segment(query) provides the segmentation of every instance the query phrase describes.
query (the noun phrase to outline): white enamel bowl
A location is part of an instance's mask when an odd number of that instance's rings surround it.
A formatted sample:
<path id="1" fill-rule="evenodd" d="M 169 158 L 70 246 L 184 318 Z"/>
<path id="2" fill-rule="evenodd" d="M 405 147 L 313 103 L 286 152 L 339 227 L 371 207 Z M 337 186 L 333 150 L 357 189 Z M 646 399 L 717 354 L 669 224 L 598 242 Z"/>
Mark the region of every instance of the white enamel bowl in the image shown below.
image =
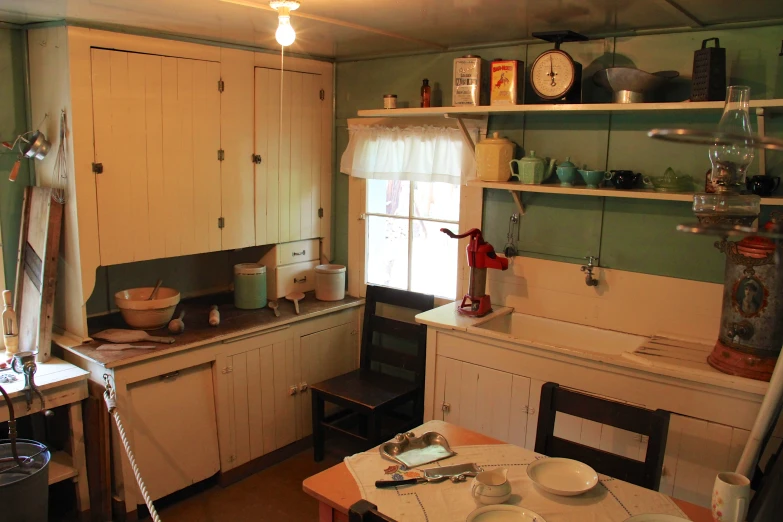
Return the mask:
<path id="1" fill-rule="evenodd" d="M 468 515 L 466 522 L 546 522 L 542 517 L 529 509 L 513 505 L 500 504 L 481 507 L 475 510 Z"/>
<path id="2" fill-rule="evenodd" d="M 115 302 L 120 311 L 123 318 L 128 325 L 137 329 L 158 329 L 166 326 L 171 319 L 180 300 L 180 293 L 173 288 L 160 287 L 155 300 L 147 300 L 153 290 L 153 287 L 143 287 L 120 291 L 115 294 Z"/>
<path id="3" fill-rule="evenodd" d="M 542 490 L 559 496 L 574 496 L 587 492 L 598 484 L 598 474 L 590 467 L 576 460 L 561 458 L 545 458 L 537 460 L 529 465 L 527 471 L 528 477 Z"/>

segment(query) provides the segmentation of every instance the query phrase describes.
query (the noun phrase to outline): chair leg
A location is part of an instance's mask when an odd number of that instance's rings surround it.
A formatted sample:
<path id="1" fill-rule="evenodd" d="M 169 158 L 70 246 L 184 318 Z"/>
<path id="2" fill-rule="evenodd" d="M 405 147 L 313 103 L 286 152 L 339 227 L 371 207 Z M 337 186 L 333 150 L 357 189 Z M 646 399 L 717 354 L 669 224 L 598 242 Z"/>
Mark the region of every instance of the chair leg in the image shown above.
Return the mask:
<path id="1" fill-rule="evenodd" d="M 324 458 L 325 444 L 325 429 L 322 422 L 324 417 L 325 407 L 325 402 L 320 393 L 314 392 L 312 394 L 312 430 L 314 457 L 315 462 L 321 462 Z"/>
<path id="2" fill-rule="evenodd" d="M 367 415 L 367 421 L 368 433 L 367 438 L 371 448 L 383 442 L 381 438 L 381 420 L 382 416 L 378 411 Z"/>

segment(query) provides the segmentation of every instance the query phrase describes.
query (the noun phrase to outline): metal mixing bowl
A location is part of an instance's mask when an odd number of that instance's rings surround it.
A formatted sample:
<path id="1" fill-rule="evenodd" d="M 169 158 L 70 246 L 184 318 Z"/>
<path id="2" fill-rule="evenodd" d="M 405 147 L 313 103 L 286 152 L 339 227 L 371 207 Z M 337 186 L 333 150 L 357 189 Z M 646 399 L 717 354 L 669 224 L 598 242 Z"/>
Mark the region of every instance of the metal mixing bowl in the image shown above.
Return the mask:
<path id="1" fill-rule="evenodd" d="M 626 67 L 612 67 L 598 71 L 593 75 L 593 79 L 596 84 L 613 92 L 613 103 L 639 103 L 644 102 L 644 93 L 656 89 L 665 82 L 680 75 L 675 71 L 662 71 L 654 73 L 649 73 L 638 69 Z"/>

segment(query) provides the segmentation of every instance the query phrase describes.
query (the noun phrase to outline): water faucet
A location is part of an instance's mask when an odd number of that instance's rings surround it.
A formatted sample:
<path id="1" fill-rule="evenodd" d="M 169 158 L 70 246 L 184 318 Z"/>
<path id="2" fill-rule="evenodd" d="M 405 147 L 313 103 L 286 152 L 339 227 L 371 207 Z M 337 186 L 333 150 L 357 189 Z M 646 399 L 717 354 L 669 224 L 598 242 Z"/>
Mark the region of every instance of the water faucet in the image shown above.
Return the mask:
<path id="1" fill-rule="evenodd" d="M 598 285 L 598 280 L 593 277 L 593 269 L 598 265 L 593 263 L 596 262 L 600 259 L 598 257 L 590 256 L 583 258 L 588 260 L 587 265 L 583 265 L 580 267 L 581 271 L 585 272 L 585 282 L 587 286 L 592 287 Z"/>

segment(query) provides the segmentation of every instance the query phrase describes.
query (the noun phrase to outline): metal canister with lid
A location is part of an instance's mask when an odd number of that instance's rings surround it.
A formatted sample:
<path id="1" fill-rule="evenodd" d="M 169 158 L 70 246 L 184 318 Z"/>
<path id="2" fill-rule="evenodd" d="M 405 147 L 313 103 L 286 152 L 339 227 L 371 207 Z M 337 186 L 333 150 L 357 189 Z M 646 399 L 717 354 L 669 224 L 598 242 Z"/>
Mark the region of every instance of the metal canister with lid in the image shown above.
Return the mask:
<path id="1" fill-rule="evenodd" d="M 259 309 L 267 306 L 267 292 L 266 267 L 256 263 L 241 263 L 234 266 L 234 303 L 237 308 L 242 309 Z"/>
<path id="2" fill-rule="evenodd" d="M 486 85 L 488 78 L 487 63 L 479 56 L 468 55 L 454 59 L 454 76 L 452 96 L 452 106 L 473 106 L 486 105 Z"/>

